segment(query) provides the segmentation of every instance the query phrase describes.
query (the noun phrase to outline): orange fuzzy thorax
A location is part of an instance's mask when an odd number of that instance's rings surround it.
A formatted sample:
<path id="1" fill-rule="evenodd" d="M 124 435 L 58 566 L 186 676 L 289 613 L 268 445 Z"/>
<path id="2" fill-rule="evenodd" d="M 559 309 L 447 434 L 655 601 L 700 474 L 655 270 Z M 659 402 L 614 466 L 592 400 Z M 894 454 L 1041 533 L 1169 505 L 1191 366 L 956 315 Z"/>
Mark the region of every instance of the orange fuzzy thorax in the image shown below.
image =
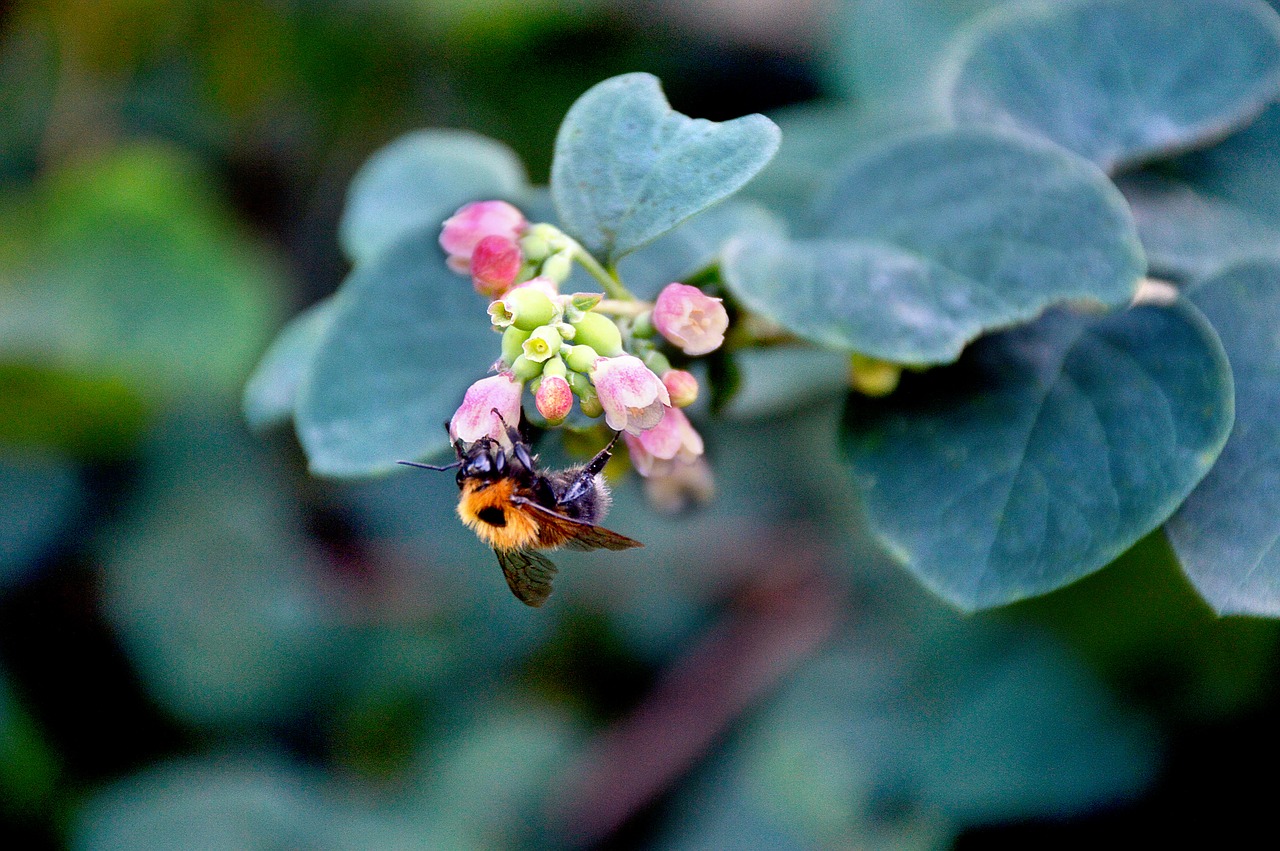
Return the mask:
<path id="1" fill-rule="evenodd" d="M 500 479 L 492 482 L 473 480 L 465 482 L 457 509 L 458 514 L 464 525 L 473 530 L 484 543 L 495 549 L 523 549 L 536 545 L 539 534 L 539 524 L 532 518 L 527 510 L 521 510 L 510 501 L 516 490 L 514 479 Z M 501 511 L 505 525 L 497 525 L 482 518 L 482 513 L 492 514 L 493 510 Z"/>

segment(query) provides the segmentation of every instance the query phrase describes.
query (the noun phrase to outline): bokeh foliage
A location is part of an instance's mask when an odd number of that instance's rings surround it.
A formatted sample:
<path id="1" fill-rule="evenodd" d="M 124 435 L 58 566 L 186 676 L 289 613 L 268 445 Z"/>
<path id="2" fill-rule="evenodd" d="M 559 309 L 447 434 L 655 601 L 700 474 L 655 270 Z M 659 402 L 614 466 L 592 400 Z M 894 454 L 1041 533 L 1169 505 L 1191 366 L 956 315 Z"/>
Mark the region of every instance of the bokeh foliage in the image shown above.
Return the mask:
<path id="1" fill-rule="evenodd" d="M 1083 816 L 1171 782 L 1160 766 L 1205 725 L 1275 711 L 1276 630 L 1271 620 L 1216 618 L 1211 610 L 1274 614 L 1269 416 L 1277 196 L 1276 17 L 1260 2 L 851 1 L 837 4 L 822 50 L 796 60 L 829 98 L 771 113 L 783 130 L 780 155 L 740 196 L 700 214 L 621 259 L 621 273 L 639 296 L 694 275 L 795 332 L 778 346 L 738 350 L 711 365 L 719 412 L 694 409 L 718 477 L 714 503 L 674 519 L 650 510 L 636 481 L 621 481 L 610 525 L 647 543 L 639 552 L 565 558 L 555 605 L 535 613 L 509 599 L 491 554 L 454 520 L 450 478 L 410 474 L 338 483 L 307 472 L 366 475 L 446 447 L 440 423 L 493 357 L 482 301 L 442 266 L 433 229 L 462 201 L 498 196 L 573 221 L 572 205 L 547 195 L 556 129 L 575 98 L 603 78 L 640 69 L 658 74 L 679 112 L 725 120 L 779 103 L 726 104 L 694 57 L 725 50 L 608 2 L 216 3 L 200 0 L 11 4 L 0 19 L 0 812 L 16 839 L 37 847 L 537 847 L 612 839 L 645 847 L 941 847 L 974 825 Z M 848 392 L 848 351 L 934 368 L 876 402 Z M 813 304 L 837 284 L 852 293 L 890 267 L 919 286 L 910 299 Z M 988 513 L 937 468 L 1006 477 L 1010 500 Z M 1145 271 L 1186 286 L 1184 299 L 1105 315 L 1071 311 L 1123 308 Z M 979 608 L 1081 582 L 997 612 L 964 617 L 928 593 L 896 561 L 954 603 Z M 1001 513 L 1056 519 L 1037 538 L 996 522 Z M 813 269 L 803 285 L 769 289 L 772 264 Z M 1099 474 L 1123 465 L 1160 474 L 1128 490 Z M 1012 454 L 991 435 L 1030 423 L 1035 437 Z M 993 545 L 961 559 L 937 534 Z M 1029 220 L 1020 244 L 982 241 Z M 984 369 L 998 376 L 999 391 L 967 393 Z M 1025 60 L 1047 55 L 1059 73 L 1044 81 Z M 913 338 L 892 320 L 923 316 L 927 333 Z M 323 345 L 342 340 L 376 339 L 379 352 Z M 547 461 L 567 461 L 572 450 L 544 443 Z"/>

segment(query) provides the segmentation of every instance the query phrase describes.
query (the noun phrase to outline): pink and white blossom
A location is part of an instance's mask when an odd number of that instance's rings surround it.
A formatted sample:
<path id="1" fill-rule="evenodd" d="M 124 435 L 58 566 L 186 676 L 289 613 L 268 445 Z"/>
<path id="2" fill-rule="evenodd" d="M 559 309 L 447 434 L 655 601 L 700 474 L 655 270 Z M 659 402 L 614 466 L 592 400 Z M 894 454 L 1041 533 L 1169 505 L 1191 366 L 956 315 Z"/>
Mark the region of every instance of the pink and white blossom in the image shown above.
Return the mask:
<path id="1" fill-rule="evenodd" d="M 604 411 L 606 422 L 611 429 L 639 434 L 658 425 L 670 403 L 670 396 L 662 381 L 638 358 L 629 354 L 616 357 L 599 357 L 592 366 L 590 376 Z"/>
<path id="2" fill-rule="evenodd" d="M 495 297 L 504 294 L 514 283 L 520 271 L 523 260 L 518 244 L 506 236 L 486 236 L 478 242 L 472 254 L 470 266 L 473 285 L 476 291 L 484 296 Z"/>
<path id="3" fill-rule="evenodd" d="M 679 283 L 671 283 L 664 288 L 657 298 L 652 315 L 653 324 L 660 334 L 687 354 L 696 356 L 706 354 L 716 349 L 723 343 L 729 320 L 721 299 L 708 296 L 698 288 Z"/>
<path id="4" fill-rule="evenodd" d="M 505 434 L 504 419 L 507 425 L 514 427 L 519 423 L 521 410 L 520 406 L 523 384 L 507 371 L 477 381 L 470 386 L 464 396 L 464 400 L 450 421 L 449 430 L 451 440 L 462 440 L 466 443 L 472 443 L 484 437 L 501 440 Z M 494 414 L 495 409 L 501 417 Z"/>
<path id="5" fill-rule="evenodd" d="M 439 240 L 441 246 L 448 255 L 447 263 L 451 269 L 462 274 L 467 274 L 470 269 L 474 250 L 481 240 L 490 236 L 499 236 L 514 242 L 526 228 L 528 224 L 522 212 L 507 202 L 492 200 L 467 204 L 444 222 Z"/>
<path id="6" fill-rule="evenodd" d="M 704 457 L 698 457 L 693 462 L 685 464 L 674 461 L 657 461 L 651 473 L 644 480 L 645 493 L 651 505 L 658 511 L 669 514 L 676 514 L 689 508 L 709 502 L 715 496 L 715 481 L 710 466 Z"/>
<path id="7" fill-rule="evenodd" d="M 638 434 L 624 434 L 633 466 L 643 476 L 648 477 L 657 472 L 665 472 L 671 464 L 680 465 L 690 464 L 703 455 L 704 449 L 703 440 L 680 408 L 667 406 L 662 418 L 654 427 Z"/>

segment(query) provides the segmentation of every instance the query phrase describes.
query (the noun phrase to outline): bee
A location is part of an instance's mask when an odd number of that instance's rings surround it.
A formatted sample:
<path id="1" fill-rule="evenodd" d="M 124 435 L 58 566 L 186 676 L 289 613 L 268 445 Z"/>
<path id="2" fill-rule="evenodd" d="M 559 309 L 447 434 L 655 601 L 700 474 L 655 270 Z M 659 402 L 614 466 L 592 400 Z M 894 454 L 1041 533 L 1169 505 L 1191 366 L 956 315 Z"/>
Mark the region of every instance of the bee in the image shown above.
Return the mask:
<path id="1" fill-rule="evenodd" d="M 611 497 L 601 472 L 609 459 L 618 434 L 586 464 L 555 471 L 542 471 L 523 436 L 494 412 L 505 428 L 505 442 L 485 436 L 470 444 L 458 439 L 454 444 L 457 460 L 443 467 L 402 460 L 398 463 L 423 469 L 442 471 L 457 468 L 456 481 L 461 493 L 456 512 L 464 524 L 493 549 L 511 591 L 522 603 L 539 608 L 551 594 L 556 565 L 539 551 L 563 548 L 579 550 L 623 550 L 644 545 L 637 541 L 597 525 L 611 505 Z"/>

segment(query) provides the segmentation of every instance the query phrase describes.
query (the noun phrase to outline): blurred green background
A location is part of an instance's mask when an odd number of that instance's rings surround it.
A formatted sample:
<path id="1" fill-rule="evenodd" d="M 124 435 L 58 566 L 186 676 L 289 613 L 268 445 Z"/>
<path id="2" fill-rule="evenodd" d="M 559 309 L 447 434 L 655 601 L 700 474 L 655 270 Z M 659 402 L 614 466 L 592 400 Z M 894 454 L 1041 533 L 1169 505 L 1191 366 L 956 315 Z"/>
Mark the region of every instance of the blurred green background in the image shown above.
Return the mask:
<path id="1" fill-rule="evenodd" d="M 607 75 L 640 70 L 657 73 L 677 110 L 716 120 L 859 92 L 840 77 L 849 41 L 829 3 L 698 3 L 669 0 L 277 0 L 70 0 L 0 4 L 0 835 L 19 848 L 1004 847 L 1036 840 L 1171 835 L 1186 814 L 1261 820 L 1270 801 L 1241 768 L 1277 754 L 1277 629 L 1268 621 L 1214 618 L 1186 583 L 1158 532 L 1100 575 L 1037 601 L 966 619 L 938 604 L 867 540 L 849 487 L 832 462 L 841 391 L 817 387 L 788 410 L 703 422 L 719 497 L 701 512 L 673 518 L 651 511 L 635 481 L 622 482 L 610 526 L 647 543 L 640 553 L 564 557 L 556 596 L 546 610 L 527 610 L 512 599 L 490 554 L 454 520 L 451 479 L 409 475 L 357 484 L 312 479 L 290 432 L 250 435 L 238 414 L 242 382 L 286 318 L 334 290 L 346 272 L 335 237 L 346 185 L 364 158 L 402 133 L 420 127 L 467 127 L 512 145 L 538 183 L 546 180 L 557 123 L 578 94 Z M 984 4 L 942 3 L 956 15 Z"/>

